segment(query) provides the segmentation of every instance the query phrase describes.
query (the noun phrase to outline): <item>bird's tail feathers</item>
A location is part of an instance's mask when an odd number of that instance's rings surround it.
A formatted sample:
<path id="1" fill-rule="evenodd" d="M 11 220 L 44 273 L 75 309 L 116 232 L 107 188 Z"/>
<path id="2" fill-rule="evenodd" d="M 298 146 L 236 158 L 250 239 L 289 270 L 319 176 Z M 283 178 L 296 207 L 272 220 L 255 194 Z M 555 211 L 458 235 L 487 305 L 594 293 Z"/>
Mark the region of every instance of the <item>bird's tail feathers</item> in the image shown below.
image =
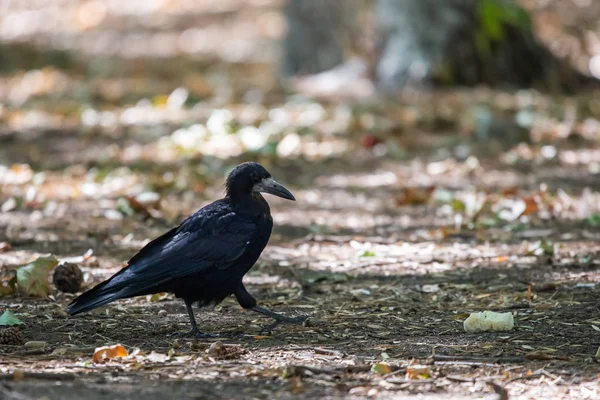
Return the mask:
<path id="1" fill-rule="evenodd" d="M 120 290 L 115 291 L 114 288 L 109 285 L 110 281 L 102 283 L 90 290 L 77 297 L 74 301 L 70 303 L 66 310 L 68 314 L 73 315 L 88 311 L 109 303 L 122 297 L 119 292 Z"/>
<path id="2" fill-rule="evenodd" d="M 108 280 L 99 284 L 90 290 L 84 293 L 70 303 L 66 310 L 68 314 L 73 315 L 94 309 L 119 299 L 154 293 L 154 289 L 162 283 L 146 279 L 138 282 L 132 282 L 132 272 L 125 268 Z"/>

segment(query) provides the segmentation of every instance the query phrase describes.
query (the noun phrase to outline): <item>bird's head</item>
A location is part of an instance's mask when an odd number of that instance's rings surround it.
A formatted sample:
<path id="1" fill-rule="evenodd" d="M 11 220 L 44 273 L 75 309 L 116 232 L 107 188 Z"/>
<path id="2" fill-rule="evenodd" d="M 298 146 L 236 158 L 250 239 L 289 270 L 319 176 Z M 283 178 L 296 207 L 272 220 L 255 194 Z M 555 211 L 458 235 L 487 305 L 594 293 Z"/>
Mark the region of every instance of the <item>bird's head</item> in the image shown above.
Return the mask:
<path id="1" fill-rule="evenodd" d="M 282 185 L 273 180 L 269 172 L 260 164 L 253 162 L 247 162 L 239 165 L 232 170 L 226 181 L 226 191 L 228 197 L 238 198 L 244 195 L 249 195 L 260 192 L 272 194 L 279 197 L 290 200 L 295 201 L 295 199 L 291 192 Z"/>

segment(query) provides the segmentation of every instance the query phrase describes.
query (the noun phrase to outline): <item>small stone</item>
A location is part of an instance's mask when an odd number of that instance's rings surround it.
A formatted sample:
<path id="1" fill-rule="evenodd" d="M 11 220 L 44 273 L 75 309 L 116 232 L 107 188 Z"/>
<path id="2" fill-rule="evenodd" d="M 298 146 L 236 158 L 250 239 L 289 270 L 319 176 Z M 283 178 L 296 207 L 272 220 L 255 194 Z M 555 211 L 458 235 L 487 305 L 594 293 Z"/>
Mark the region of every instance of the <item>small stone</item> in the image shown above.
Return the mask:
<path id="1" fill-rule="evenodd" d="M 166 310 L 162 309 L 158 311 L 158 315 L 161 317 L 165 317 L 169 314 L 168 313 Z"/>
<path id="2" fill-rule="evenodd" d="M 8 327 L 6 328 L 0 329 L 0 345 L 23 345 L 24 341 L 21 331 L 16 327 Z"/>
<path id="3" fill-rule="evenodd" d="M 83 281 L 83 274 L 78 265 L 71 263 L 65 263 L 60 265 L 55 269 L 53 277 L 53 282 L 57 289 L 63 292 L 72 293 L 78 292 Z"/>

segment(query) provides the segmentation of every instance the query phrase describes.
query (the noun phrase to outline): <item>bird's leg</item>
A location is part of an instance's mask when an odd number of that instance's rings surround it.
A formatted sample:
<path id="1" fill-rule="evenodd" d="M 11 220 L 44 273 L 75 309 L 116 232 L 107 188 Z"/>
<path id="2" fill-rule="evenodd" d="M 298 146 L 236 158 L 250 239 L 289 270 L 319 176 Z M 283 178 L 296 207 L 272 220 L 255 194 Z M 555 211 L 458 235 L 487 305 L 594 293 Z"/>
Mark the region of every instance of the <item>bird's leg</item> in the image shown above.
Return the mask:
<path id="1" fill-rule="evenodd" d="M 269 332 L 280 324 L 282 323 L 295 324 L 300 324 L 307 320 L 308 316 L 289 317 L 276 313 L 272 311 L 259 306 L 254 306 L 251 310 L 261 314 L 265 315 L 274 319 L 275 320 L 273 323 L 263 327 L 260 333 Z"/>
<path id="2" fill-rule="evenodd" d="M 186 307 L 190 321 L 191 329 L 187 332 L 182 335 L 184 336 L 202 338 L 214 338 L 220 336 L 217 334 L 212 334 L 204 333 L 199 330 L 195 319 L 194 312 L 192 306 L 192 302 L 185 300 Z"/>
<path id="3" fill-rule="evenodd" d="M 257 306 L 256 300 L 249 294 L 241 282 L 240 283 L 234 292 L 234 294 L 239 303 L 242 307 L 267 316 L 273 318 L 275 321 L 271 324 L 266 326 L 261 329 L 261 333 L 266 331 L 269 332 L 281 323 L 303 323 L 309 316 L 301 316 L 293 318 L 279 314 L 259 306 Z"/>

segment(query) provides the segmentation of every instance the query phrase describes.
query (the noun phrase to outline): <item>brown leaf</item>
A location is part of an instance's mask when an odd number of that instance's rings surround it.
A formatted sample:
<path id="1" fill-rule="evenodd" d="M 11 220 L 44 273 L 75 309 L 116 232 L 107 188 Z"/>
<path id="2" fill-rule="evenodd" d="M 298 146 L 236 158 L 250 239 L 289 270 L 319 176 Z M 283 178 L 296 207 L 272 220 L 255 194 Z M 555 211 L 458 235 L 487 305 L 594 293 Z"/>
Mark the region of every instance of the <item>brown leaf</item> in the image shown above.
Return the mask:
<path id="1" fill-rule="evenodd" d="M 420 365 L 416 364 L 418 365 L 411 365 L 407 367 L 407 377 L 412 380 L 423 379 L 427 379 L 431 378 L 432 374 L 431 370 L 430 370 L 429 366 L 425 365 Z"/>
<path id="2" fill-rule="evenodd" d="M 535 195 L 533 196 L 529 196 L 525 197 L 522 199 L 525 203 L 525 209 L 522 213 L 521 215 L 528 215 L 536 213 L 539 211 L 539 206 L 538 204 L 539 196 Z"/>
<path id="3" fill-rule="evenodd" d="M 120 344 L 115 344 L 117 345 L 99 347 L 95 349 L 92 359 L 93 362 L 97 363 L 101 363 L 108 359 L 111 359 L 119 357 L 125 357 L 128 355 L 128 351 Z"/>
<path id="4" fill-rule="evenodd" d="M 412 187 L 404 188 L 402 194 L 396 198 L 396 203 L 398 206 L 409 205 L 419 205 L 426 204 L 430 199 L 432 194 L 435 189 L 434 185 L 426 188 Z"/>
<path id="5" fill-rule="evenodd" d="M 303 383 L 301 377 L 297 376 L 293 377 L 288 380 L 290 387 L 290 392 L 294 394 L 298 394 L 304 392 L 305 388 Z"/>

